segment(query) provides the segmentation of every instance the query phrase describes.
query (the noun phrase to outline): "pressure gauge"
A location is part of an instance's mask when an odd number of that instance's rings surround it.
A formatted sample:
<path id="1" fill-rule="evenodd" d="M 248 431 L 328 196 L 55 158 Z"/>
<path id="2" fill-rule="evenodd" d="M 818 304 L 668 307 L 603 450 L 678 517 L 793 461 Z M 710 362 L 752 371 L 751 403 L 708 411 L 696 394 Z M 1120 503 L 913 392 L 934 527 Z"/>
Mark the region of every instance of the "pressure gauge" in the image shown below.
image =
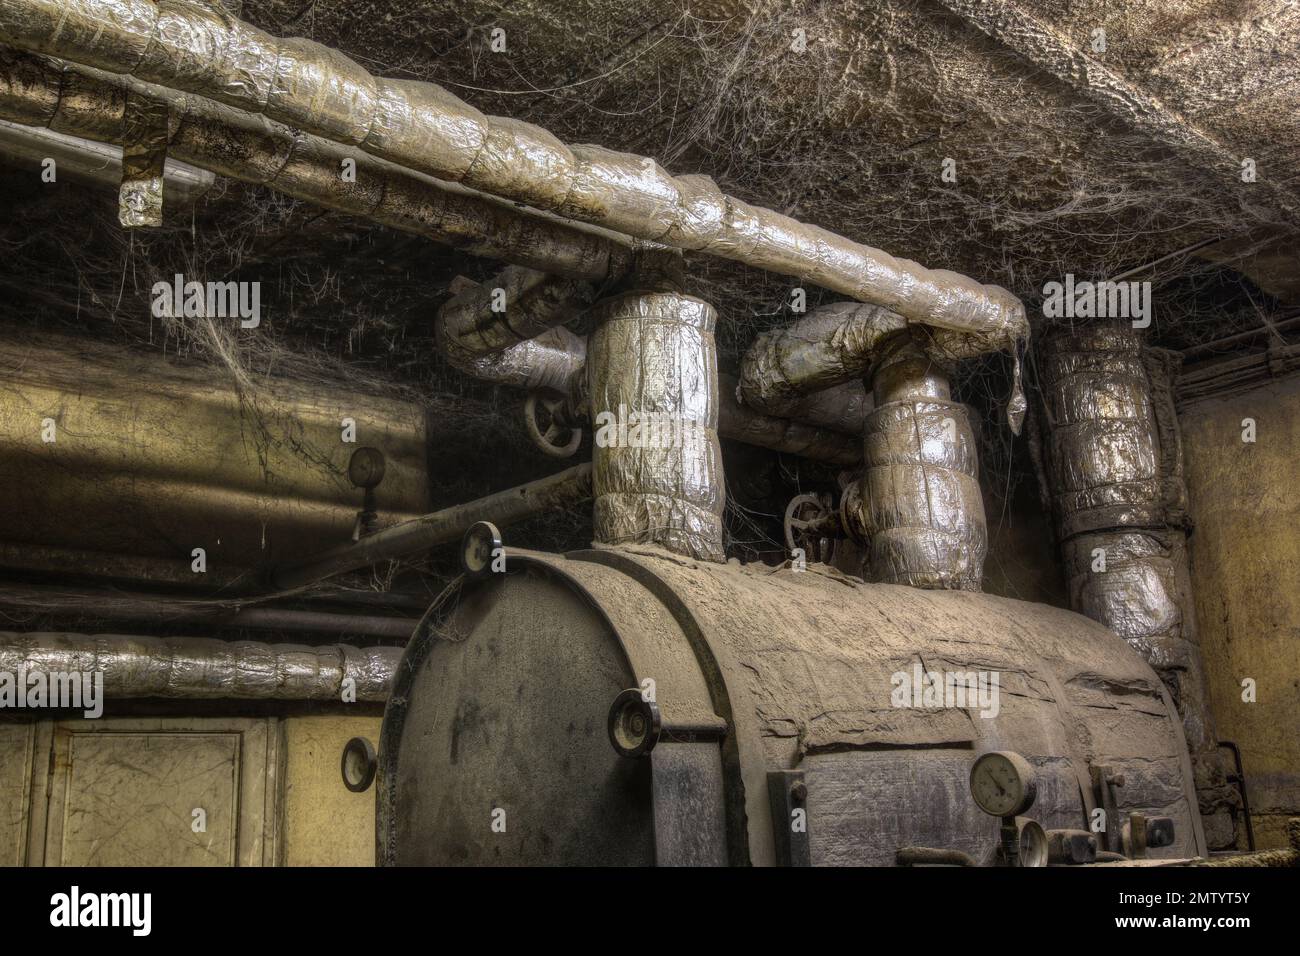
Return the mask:
<path id="1" fill-rule="evenodd" d="M 479 521 L 472 525 L 464 535 L 461 548 L 461 565 L 466 574 L 472 577 L 485 577 L 493 567 L 494 561 L 502 552 L 503 544 L 500 531 L 494 524 L 486 521 Z"/>
<path id="2" fill-rule="evenodd" d="M 993 751 L 979 757 L 970 771 L 970 787 L 973 798 L 980 809 L 991 815 L 1004 818 L 1017 816 L 1029 809 L 1037 794 L 1033 767 L 1021 755 L 1008 751 Z"/>
<path id="3" fill-rule="evenodd" d="M 1036 821 L 1024 818 L 1020 818 L 1015 821 L 1018 829 L 1018 866 L 1023 867 L 1045 867 L 1048 863 L 1049 851 L 1047 834 L 1043 827 Z"/>

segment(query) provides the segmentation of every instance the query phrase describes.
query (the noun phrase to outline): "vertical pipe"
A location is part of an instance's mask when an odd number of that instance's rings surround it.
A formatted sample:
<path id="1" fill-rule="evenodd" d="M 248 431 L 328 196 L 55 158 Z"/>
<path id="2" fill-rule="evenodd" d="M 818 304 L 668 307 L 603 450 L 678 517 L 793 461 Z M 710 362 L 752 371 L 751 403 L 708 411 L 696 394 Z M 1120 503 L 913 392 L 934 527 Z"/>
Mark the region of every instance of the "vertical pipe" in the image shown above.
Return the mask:
<path id="1" fill-rule="evenodd" d="M 1209 849 L 1221 849 L 1233 845 L 1232 811 L 1237 798 L 1228 784 L 1209 709 L 1190 587 L 1180 443 L 1171 403 L 1155 380 L 1168 378 L 1153 367 L 1137 333 L 1125 325 L 1101 324 L 1049 335 L 1040 346 L 1046 428 L 1047 470 L 1072 607 L 1109 627 L 1145 658 L 1164 681 L 1182 719 Z"/>
<path id="2" fill-rule="evenodd" d="M 589 344 L 588 381 L 594 432 L 594 531 L 597 543 L 652 543 L 690 558 L 725 561 L 722 526 L 725 497 L 718 432 L 719 388 L 714 332 L 717 312 L 706 302 L 677 293 L 630 293 L 605 300 L 592 308 L 596 326 Z"/>
<path id="3" fill-rule="evenodd" d="M 867 418 L 860 503 L 862 524 L 870 535 L 870 578 L 878 581 L 930 589 L 980 590 L 987 543 L 985 516 L 978 479 L 976 445 L 965 406 L 951 400 L 947 374 L 904 331 L 885 345 L 873 372 L 874 409 Z"/>

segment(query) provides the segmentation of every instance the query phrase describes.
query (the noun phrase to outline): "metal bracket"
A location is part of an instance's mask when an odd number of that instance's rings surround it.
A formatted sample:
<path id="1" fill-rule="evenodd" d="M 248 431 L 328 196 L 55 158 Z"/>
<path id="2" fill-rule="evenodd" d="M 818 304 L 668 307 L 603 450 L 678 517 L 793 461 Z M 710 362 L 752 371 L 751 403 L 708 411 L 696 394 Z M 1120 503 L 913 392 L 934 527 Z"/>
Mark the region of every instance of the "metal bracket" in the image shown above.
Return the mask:
<path id="1" fill-rule="evenodd" d="M 767 772 L 777 866 L 811 867 L 811 858 L 808 828 L 807 799 L 808 792 L 803 770 L 779 770 Z"/>

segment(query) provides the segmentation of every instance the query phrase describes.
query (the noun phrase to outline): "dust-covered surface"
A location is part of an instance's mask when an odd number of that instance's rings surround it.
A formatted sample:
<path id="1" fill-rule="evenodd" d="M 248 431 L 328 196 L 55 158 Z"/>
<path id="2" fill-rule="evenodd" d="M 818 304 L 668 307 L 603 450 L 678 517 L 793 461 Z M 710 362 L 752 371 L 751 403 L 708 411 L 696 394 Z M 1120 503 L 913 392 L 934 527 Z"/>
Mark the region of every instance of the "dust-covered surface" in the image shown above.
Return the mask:
<path id="1" fill-rule="evenodd" d="M 1159 679 L 1119 638 L 1091 620 L 1058 609 L 983 595 L 865 583 L 831 572 L 779 570 L 691 561 L 651 548 L 616 548 L 668 584 L 702 629 L 726 683 L 747 791 L 754 769 L 800 767 L 808 772 L 809 813 L 820 821 L 813 848 L 823 863 L 892 864 L 894 848 L 904 845 L 956 846 L 981 860 L 995 842 L 996 822 L 975 810 L 964 787 L 973 753 L 1002 746 L 1023 753 L 1037 768 L 1041 787 L 1034 817 L 1048 827 L 1081 827 L 1079 773 L 1095 763 L 1122 768 L 1130 783 L 1121 795 L 1121 809 L 1171 815 L 1177 820 L 1178 848 L 1157 855 L 1194 855 L 1190 770 L 1184 765 L 1176 712 L 1163 699 Z M 905 694 L 916 674 L 943 674 L 998 673 L 995 711 L 992 694 L 964 706 L 940 708 Z"/>

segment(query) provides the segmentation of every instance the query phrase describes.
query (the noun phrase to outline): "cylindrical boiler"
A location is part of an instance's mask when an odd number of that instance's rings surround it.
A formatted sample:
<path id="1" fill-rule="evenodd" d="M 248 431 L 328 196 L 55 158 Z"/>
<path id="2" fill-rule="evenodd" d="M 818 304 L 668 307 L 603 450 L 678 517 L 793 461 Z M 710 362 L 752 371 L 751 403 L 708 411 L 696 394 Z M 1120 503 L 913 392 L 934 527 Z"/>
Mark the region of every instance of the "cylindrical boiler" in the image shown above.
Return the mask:
<path id="1" fill-rule="evenodd" d="M 1182 730 L 1158 677 L 1121 639 L 1088 618 L 1060 609 L 976 593 L 866 583 L 832 572 L 693 561 L 644 545 L 553 555 L 507 550 L 505 571 L 463 581 L 432 608 L 404 655 L 386 712 L 380 751 L 377 855 L 385 864 L 770 864 L 801 859 L 812 864 L 891 865 L 903 846 L 962 850 L 980 863 L 993 860 L 1000 822 L 977 809 L 968 790 L 969 768 L 983 751 L 1012 750 L 1026 757 L 1037 773 L 1037 800 L 1028 815 L 1047 828 L 1088 829 L 1097 803 L 1092 771 L 1122 782 L 1107 798 L 1115 827 L 1133 812 L 1172 817 L 1177 838 L 1151 855 L 1190 857 L 1203 851 Z M 914 677 L 948 673 L 996 675 L 996 693 L 959 702 L 899 691 Z"/>

